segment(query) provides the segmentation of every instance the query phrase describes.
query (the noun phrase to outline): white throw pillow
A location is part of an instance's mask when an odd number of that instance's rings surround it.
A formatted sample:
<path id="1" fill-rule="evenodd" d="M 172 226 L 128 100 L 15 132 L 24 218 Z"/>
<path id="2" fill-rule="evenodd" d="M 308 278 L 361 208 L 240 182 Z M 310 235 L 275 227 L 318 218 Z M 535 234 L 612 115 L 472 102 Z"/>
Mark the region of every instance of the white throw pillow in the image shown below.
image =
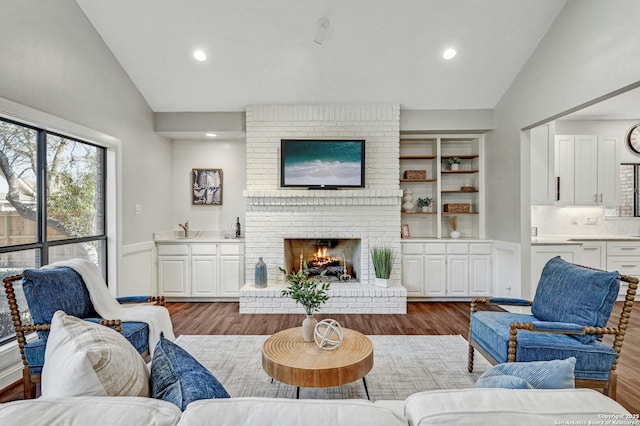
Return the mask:
<path id="1" fill-rule="evenodd" d="M 57 311 L 53 316 L 50 333 L 47 341 L 44 364 L 41 377 L 42 396 L 49 397 L 72 396 L 149 396 L 149 373 L 145 361 L 137 351 L 121 334 L 110 328 L 67 315 L 62 311 Z"/>

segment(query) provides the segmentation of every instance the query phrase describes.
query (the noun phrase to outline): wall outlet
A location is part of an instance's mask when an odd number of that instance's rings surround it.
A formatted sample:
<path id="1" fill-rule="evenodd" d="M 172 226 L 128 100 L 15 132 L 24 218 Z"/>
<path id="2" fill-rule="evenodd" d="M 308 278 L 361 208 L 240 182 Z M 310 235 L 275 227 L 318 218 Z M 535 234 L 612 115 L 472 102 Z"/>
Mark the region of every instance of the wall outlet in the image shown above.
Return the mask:
<path id="1" fill-rule="evenodd" d="M 576 225 L 578 224 L 578 220 L 577 217 L 572 217 L 571 222 L 571 224 Z"/>
<path id="2" fill-rule="evenodd" d="M 588 218 L 590 217 L 586 218 L 586 225 L 596 225 L 597 223 L 597 218 Z"/>
<path id="3" fill-rule="evenodd" d="M 137 215 L 141 215 L 142 213 L 142 208 L 141 204 L 135 204 L 134 208 L 135 210 L 135 214 Z"/>
<path id="4" fill-rule="evenodd" d="M 536 227 L 531 227 L 531 236 L 537 236 L 538 232 L 538 228 Z"/>

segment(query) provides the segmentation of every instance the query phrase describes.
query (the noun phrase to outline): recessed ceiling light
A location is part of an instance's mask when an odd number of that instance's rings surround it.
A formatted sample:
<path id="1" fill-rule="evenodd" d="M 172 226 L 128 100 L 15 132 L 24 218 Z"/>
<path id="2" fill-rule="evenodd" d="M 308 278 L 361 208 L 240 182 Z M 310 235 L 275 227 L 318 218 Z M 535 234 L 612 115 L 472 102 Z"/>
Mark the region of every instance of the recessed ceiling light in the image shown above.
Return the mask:
<path id="1" fill-rule="evenodd" d="M 447 60 L 449 60 L 455 57 L 457 53 L 455 49 L 449 48 L 450 49 L 446 49 L 443 53 L 443 58 Z"/>
<path id="2" fill-rule="evenodd" d="M 207 58 L 206 54 L 204 51 L 200 50 L 195 50 L 193 53 L 193 57 L 198 61 L 205 61 Z"/>
<path id="3" fill-rule="evenodd" d="M 217 137 L 217 134 L 213 133 L 206 133 L 206 136 L 212 138 Z"/>

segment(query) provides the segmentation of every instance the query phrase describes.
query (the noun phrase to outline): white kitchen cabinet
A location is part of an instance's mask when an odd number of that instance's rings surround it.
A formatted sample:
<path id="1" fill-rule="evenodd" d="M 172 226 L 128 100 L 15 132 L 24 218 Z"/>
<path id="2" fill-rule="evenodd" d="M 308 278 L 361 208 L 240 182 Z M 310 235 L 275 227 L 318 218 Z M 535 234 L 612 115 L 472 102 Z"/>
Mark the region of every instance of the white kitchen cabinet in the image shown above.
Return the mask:
<path id="1" fill-rule="evenodd" d="M 238 297 L 239 289 L 244 283 L 244 249 L 242 244 L 236 243 L 158 243 L 158 287 L 161 295 L 168 297 L 201 298 L 230 297 Z"/>
<path id="2" fill-rule="evenodd" d="M 453 298 L 475 296 L 489 296 L 491 292 L 491 242 L 478 243 L 474 242 L 443 243 L 439 242 L 415 243 L 403 243 L 402 272 L 402 280 L 409 297 L 424 297 Z"/>
<path id="3" fill-rule="evenodd" d="M 549 260 L 559 255 L 565 261 L 573 263 L 580 263 L 580 258 L 581 244 L 567 244 L 565 245 L 533 245 L 531 248 L 531 293 L 528 298 L 525 294 L 523 297 L 532 300 L 534 296 L 544 267 Z"/>
<path id="4" fill-rule="evenodd" d="M 634 241 L 607 241 L 607 259 L 606 270 L 611 271 L 617 271 L 621 274 L 631 276 L 640 279 L 640 242 Z M 621 282 L 619 296 L 618 300 L 623 300 L 628 288 L 628 283 Z"/>
<path id="5" fill-rule="evenodd" d="M 603 270 L 607 269 L 607 256 L 606 241 L 594 241 L 592 242 L 583 242 L 580 251 L 580 265 Z"/>
<path id="6" fill-rule="evenodd" d="M 555 205 L 556 189 L 554 183 L 555 176 L 554 169 L 554 125 L 551 123 L 531 129 L 530 134 L 531 162 L 531 205 Z"/>
<path id="7" fill-rule="evenodd" d="M 592 135 L 556 135 L 555 140 L 555 160 L 556 178 L 560 181 L 555 184 L 559 186 L 559 195 L 557 205 L 598 206 L 614 207 L 618 204 L 619 194 L 618 186 L 619 176 L 618 141 L 616 137 L 607 137 Z"/>

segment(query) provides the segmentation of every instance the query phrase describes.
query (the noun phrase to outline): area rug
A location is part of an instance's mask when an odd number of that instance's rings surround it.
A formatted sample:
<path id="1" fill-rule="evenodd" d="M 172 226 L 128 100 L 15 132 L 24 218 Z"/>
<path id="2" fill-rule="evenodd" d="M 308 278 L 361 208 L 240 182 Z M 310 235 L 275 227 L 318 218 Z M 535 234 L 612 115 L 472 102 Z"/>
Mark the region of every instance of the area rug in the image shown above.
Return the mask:
<path id="1" fill-rule="evenodd" d="M 417 391 L 473 387 L 478 377 L 491 366 L 476 350 L 474 373 L 467 372 L 468 343 L 461 335 L 432 336 L 405 336 L 369 335 L 374 347 L 374 367 L 366 377 L 369 393 L 371 400 L 389 399 L 393 400 L 404 399 Z M 279 398 L 295 398 L 296 387 L 273 380 L 263 371 L 261 364 L 262 345 L 269 336 L 213 335 L 182 335 L 177 338 L 176 342 L 210 370 L 223 385 L 232 397 L 242 397 L 253 396 Z M 300 388 L 300 398 L 331 399 L 366 398 L 364 383 L 360 380 L 343 386 L 324 388 Z"/>

